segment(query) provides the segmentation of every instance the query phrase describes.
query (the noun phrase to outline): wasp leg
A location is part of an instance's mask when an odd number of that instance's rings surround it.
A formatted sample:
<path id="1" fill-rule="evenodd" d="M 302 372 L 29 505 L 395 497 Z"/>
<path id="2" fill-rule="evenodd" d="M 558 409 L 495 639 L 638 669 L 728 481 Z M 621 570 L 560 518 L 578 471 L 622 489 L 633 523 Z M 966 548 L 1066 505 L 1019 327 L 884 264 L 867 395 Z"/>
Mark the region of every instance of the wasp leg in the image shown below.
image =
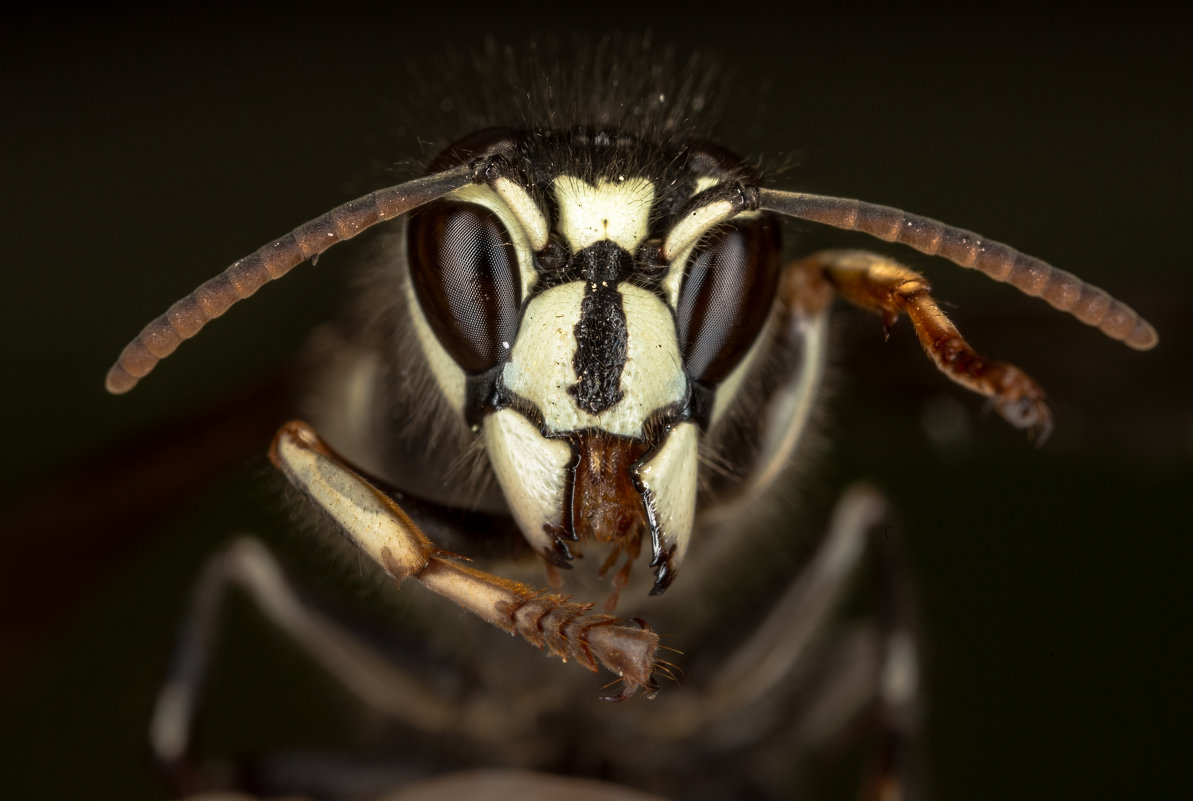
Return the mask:
<path id="1" fill-rule="evenodd" d="M 623 680 L 623 691 L 611 700 L 625 700 L 641 688 L 650 696 L 658 689 L 653 678 L 658 635 L 644 625 L 591 611 L 593 604 L 572 603 L 567 597 L 537 589 L 451 561 L 452 554 L 437 549 L 410 518 L 392 499 L 377 489 L 326 446 L 306 423 L 291 422 L 279 429 L 269 456 L 290 482 L 333 519 L 345 535 L 398 582 L 411 576 L 424 586 L 507 632 L 520 635 L 538 648 L 545 647 L 565 661 L 573 659 L 595 672 L 600 664 Z"/>
<path id="2" fill-rule="evenodd" d="M 371 710 L 424 733 L 480 742 L 497 759 L 508 753 L 510 760 L 520 759 L 539 733 L 502 705 L 499 712 L 484 695 L 461 695 L 440 693 L 434 681 L 426 681 L 400 665 L 333 619 L 326 616 L 299 597 L 270 551 L 255 538 L 243 537 L 232 542 L 207 561 L 193 589 L 166 680 L 157 695 L 150 724 L 149 743 L 154 758 L 176 791 L 185 796 L 207 790 L 227 771 L 214 771 L 197 761 L 192 745 L 211 658 L 215 652 L 223 602 L 231 590 L 241 589 L 271 621 Z M 267 768 L 260 776 L 287 774 L 285 757 L 274 757 L 260 764 Z M 300 758 L 306 770 L 316 757 L 305 751 Z M 355 767 L 364 771 L 375 766 L 363 761 Z M 341 797 L 341 792 L 328 792 L 328 796 Z"/>
<path id="3" fill-rule="evenodd" d="M 911 752 L 919 731 L 919 674 L 909 595 L 889 528 L 879 539 L 873 533 L 886 514 L 886 503 L 874 489 L 858 484 L 846 492 L 836 507 L 827 536 L 802 574 L 784 593 L 761 624 L 707 683 L 689 691 L 694 697 L 674 698 L 653 721 L 657 736 L 680 740 L 702 738 L 715 750 L 740 748 L 763 739 L 781 738 L 793 744 L 792 749 L 829 742 L 858 723 L 874 724 L 878 740 L 867 798 L 905 799 L 919 777 Z M 881 623 L 836 626 L 837 614 L 868 552 L 878 550 L 882 603 Z"/>
<path id="4" fill-rule="evenodd" d="M 791 668 L 807 650 L 838 607 L 865 553 L 868 530 L 880 521 L 886 506 L 876 492 L 862 487 L 853 487 L 840 501 L 834 513 L 828 535 L 811 562 L 777 603 L 764 622 L 724 665 L 706 690 L 709 708 L 727 713 L 755 703 L 784 681 Z"/>
<path id="5" fill-rule="evenodd" d="M 358 697 L 374 709 L 426 731 L 441 731 L 460 723 L 461 712 L 428 685 L 398 667 L 335 622 L 299 600 L 275 559 L 260 542 L 249 537 L 237 540 L 208 561 L 192 593 L 186 618 L 180 632 L 168 677 L 158 695 L 150 727 L 150 745 L 156 759 L 186 788 L 197 775 L 190 763 L 190 744 L 197 706 L 215 644 L 216 631 L 223 599 L 232 585 L 241 588 L 273 622 Z"/>
<path id="6" fill-rule="evenodd" d="M 880 255 L 864 251 L 833 251 L 818 252 L 797 263 L 800 269 L 822 274 L 846 300 L 858 306 L 881 314 L 888 331 L 901 313 L 908 316 L 925 351 L 943 373 L 957 383 L 989 399 L 996 411 L 1015 427 L 1032 429 L 1041 443 L 1051 430 L 1051 417 L 1040 386 L 1017 367 L 982 357 L 968 344 L 932 297 L 930 284 L 922 275 Z"/>

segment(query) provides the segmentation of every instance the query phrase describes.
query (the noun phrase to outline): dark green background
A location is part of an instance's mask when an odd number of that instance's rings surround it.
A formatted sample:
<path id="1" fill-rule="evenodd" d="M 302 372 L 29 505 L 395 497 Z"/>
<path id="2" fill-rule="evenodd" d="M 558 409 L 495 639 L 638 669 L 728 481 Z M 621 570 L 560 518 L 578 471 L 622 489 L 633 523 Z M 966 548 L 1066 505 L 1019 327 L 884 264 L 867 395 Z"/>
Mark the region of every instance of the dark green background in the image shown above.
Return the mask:
<path id="1" fill-rule="evenodd" d="M 1191 57 L 1181 20 L 1089 10 L 888 11 L 781 10 L 736 3 L 714 15 L 613 5 L 420 8 L 429 22 L 402 17 L 356 19 L 347 5 L 238 13 L 86 12 L 17 16 L 0 33 L 5 250 L 3 507 L 6 519 L 0 574 L 3 631 L 0 784 L 6 797 L 159 798 L 142 746 L 149 703 L 187 587 L 204 554 L 234 531 L 254 530 L 293 554 L 300 549 L 270 491 L 259 491 L 262 459 L 201 486 L 180 506 L 151 520 L 104 508 L 145 491 L 143 483 L 92 497 L 78 488 L 99 482 L 84 466 L 160 423 L 202 408 L 297 349 L 306 331 L 334 313 L 353 253 L 329 255 L 223 320 L 128 398 L 107 397 L 102 375 L 125 342 L 167 304 L 269 238 L 389 179 L 384 168 L 419 151 L 420 130 L 399 120 L 434 115 L 406 69 L 445 49 L 475 50 L 489 33 L 516 44 L 533 32 L 652 28 L 658 40 L 719 51 L 742 82 L 766 82 L 766 109 L 729 109 L 763 125 L 722 125 L 727 143 L 749 156 L 799 162 L 781 184 L 903 207 L 1005 240 L 1109 289 L 1150 317 L 1162 335 L 1158 350 L 1136 354 L 1015 291 L 936 261 L 899 254 L 928 273 L 973 344 L 1023 367 L 1047 388 L 1056 418 L 1055 437 L 1040 451 L 934 373 L 904 325 L 884 345 L 876 320 L 846 309 L 840 312 L 838 400 L 827 432 L 834 448 L 803 486 L 809 520 L 823 519 L 832 498 L 853 478 L 868 477 L 889 492 L 919 582 L 928 651 L 932 772 L 936 798 L 1172 798 L 1186 786 L 1189 706 L 1189 495 L 1193 490 L 1189 230 Z M 266 654 L 232 654 L 229 671 L 246 673 L 239 692 L 264 696 L 248 716 L 268 743 L 276 709 L 292 741 L 317 743 L 353 726 L 350 702 L 311 698 L 310 718 L 271 671 L 318 685 L 317 672 L 278 642 L 250 628 Z M 968 427 L 967 445 L 934 447 L 921 426 L 923 409 L 944 397 L 958 400 Z M 334 593 L 339 571 L 314 567 L 306 582 Z M 809 248 L 860 241 L 804 228 Z M 319 551 L 291 557 L 317 564 Z"/>

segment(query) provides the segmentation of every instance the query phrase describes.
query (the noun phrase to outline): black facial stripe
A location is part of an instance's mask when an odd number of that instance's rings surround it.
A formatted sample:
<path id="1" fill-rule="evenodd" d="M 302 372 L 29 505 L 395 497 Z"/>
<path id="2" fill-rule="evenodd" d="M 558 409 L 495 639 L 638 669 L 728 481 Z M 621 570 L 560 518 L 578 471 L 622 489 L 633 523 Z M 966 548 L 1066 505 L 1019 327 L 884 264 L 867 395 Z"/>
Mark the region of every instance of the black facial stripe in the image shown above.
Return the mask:
<path id="1" fill-rule="evenodd" d="M 585 281 L 585 293 L 582 300 L 580 317 L 573 331 L 578 346 L 572 364 L 579 380 L 567 390 L 582 409 L 596 416 L 617 403 L 624 397 L 619 384 L 628 353 L 628 330 L 622 299 L 616 283 L 633 271 L 633 259 L 628 252 L 611 241 L 601 240 L 575 254 L 573 264 Z"/>
<path id="2" fill-rule="evenodd" d="M 581 408 L 595 416 L 619 402 L 623 396 L 620 386 L 620 378 L 625 365 L 628 347 L 627 325 L 621 295 L 614 284 L 599 284 L 587 283 L 582 303 L 580 320 L 573 329 L 578 347 L 572 364 L 580 380 L 567 389 Z"/>

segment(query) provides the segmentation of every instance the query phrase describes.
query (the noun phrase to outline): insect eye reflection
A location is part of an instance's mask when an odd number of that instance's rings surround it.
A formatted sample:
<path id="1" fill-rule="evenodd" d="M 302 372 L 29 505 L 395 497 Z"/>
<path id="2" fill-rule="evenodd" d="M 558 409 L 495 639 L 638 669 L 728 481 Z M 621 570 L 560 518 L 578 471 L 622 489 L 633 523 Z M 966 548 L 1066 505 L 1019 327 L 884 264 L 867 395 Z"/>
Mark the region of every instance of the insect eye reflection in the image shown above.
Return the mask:
<path id="1" fill-rule="evenodd" d="M 515 276 L 517 257 L 502 223 L 494 214 L 476 205 L 441 202 L 424 207 L 412 216 L 408 226 L 408 240 L 411 257 L 411 279 L 417 298 L 440 342 L 462 369 L 469 373 L 482 372 L 497 365 L 508 352 L 516 334 L 521 303 L 520 283 Z"/>
<path id="2" fill-rule="evenodd" d="M 689 260 L 677 311 L 679 338 L 687 372 L 693 379 L 708 386 L 720 384 L 740 362 L 760 332 L 775 294 L 780 273 L 778 230 L 771 220 L 763 218 L 728 225 L 712 232 L 706 241 L 696 248 Z"/>

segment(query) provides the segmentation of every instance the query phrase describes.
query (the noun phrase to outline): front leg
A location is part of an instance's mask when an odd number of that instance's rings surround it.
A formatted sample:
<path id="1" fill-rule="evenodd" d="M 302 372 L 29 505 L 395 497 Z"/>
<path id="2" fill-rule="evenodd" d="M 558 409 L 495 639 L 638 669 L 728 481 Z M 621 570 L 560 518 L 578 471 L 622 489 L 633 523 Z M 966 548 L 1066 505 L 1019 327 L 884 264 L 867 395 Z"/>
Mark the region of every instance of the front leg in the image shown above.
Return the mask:
<path id="1" fill-rule="evenodd" d="M 796 263 L 794 267 L 831 284 L 843 298 L 857 306 L 879 313 L 888 329 L 902 313 L 908 316 L 925 351 L 943 373 L 957 383 L 989 399 L 996 411 L 1015 427 L 1032 429 L 1041 443 L 1051 430 L 1051 417 L 1040 385 L 1014 365 L 987 359 L 973 349 L 932 298 L 930 284 L 922 275 L 881 255 L 865 251 L 830 250 L 818 252 Z"/>
<path id="2" fill-rule="evenodd" d="M 398 582 L 411 576 L 424 586 L 512 635 L 518 634 L 537 647 L 545 647 L 565 661 L 573 659 L 595 672 L 599 663 L 624 681 L 622 692 L 610 700 L 623 700 L 643 688 L 650 698 L 658 689 L 653 677 L 659 636 L 644 624 L 590 611 L 595 604 L 570 602 L 569 597 L 540 590 L 455 562 L 452 554 L 437 548 L 394 501 L 378 490 L 321 441 L 310 425 L 295 421 L 282 426 L 275 438 L 269 456 L 292 484 L 332 518 L 347 537 Z"/>

